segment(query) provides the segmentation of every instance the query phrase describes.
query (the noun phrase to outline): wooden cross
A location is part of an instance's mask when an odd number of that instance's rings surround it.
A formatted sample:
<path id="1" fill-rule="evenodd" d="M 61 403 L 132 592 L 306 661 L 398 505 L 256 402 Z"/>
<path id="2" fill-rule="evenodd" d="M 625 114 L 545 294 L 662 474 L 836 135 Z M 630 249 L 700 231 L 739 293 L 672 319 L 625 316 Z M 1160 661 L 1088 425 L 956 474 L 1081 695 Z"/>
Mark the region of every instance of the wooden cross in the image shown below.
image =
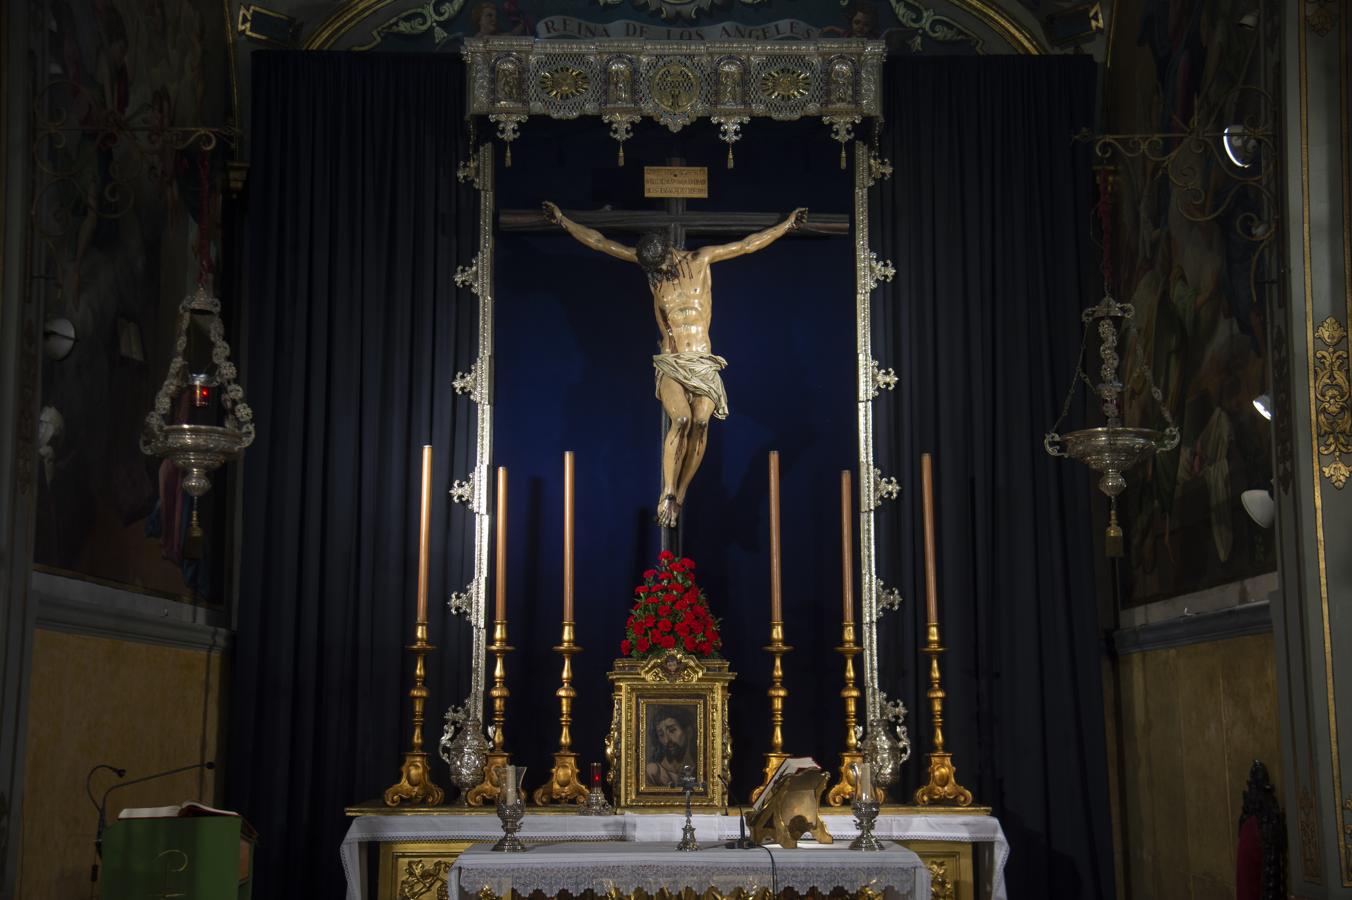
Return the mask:
<path id="1" fill-rule="evenodd" d="M 775 213 L 689 211 L 685 198 L 667 198 L 662 209 L 629 211 L 625 210 L 564 211 L 569 218 L 578 223 L 605 232 L 665 232 L 673 248 L 685 249 L 687 235 L 734 235 L 741 236 L 768 228 L 782 221 L 788 211 Z M 539 210 L 522 210 L 504 209 L 499 212 L 499 229 L 504 232 L 551 232 L 559 229 Z M 788 233 L 787 237 L 849 235 L 851 217 L 843 214 L 814 214 L 809 212 L 807 223 Z M 668 160 L 668 165 L 681 166 L 684 160 Z"/>

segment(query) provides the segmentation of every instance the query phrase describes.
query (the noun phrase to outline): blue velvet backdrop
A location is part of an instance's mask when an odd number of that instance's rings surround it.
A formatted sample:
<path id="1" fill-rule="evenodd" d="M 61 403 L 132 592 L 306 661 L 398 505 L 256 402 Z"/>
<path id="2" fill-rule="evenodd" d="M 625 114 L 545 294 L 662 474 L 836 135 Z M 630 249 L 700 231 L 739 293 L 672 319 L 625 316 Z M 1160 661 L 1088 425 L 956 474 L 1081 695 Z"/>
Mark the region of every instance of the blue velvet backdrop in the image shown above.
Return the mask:
<path id="1" fill-rule="evenodd" d="M 562 233 L 497 235 L 495 462 L 509 467 L 509 616 L 515 653 L 509 663 L 510 706 L 508 740 L 516 760 L 542 778 L 557 740 L 557 684 L 562 558 L 562 452 L 577 451 L 577 639 L 586 650 L 576 660 L 574 747 L 584 763 L 600 759 L 610 711 L 607 671 L 617 653 L 634 585 L 656 560 L 660 537 L 651 517 L 660 486 L 661 416 L 650 363 L 658 341 L 650 293 L 638 267 L 589 250 Z M 715 615 L 723 617 L 724 650 L 738 676 L 732 687 L 733 791 L 743 797 L 758 783 L 769 736 L 767 653 L 769 606 L 767 451 L 780 451 L 786 641 L 798 648 L 787 658 L 786 749 L 831 764 L 840 745 L 839 657 L 831 651 L 839 635 L 838 471 L 855 466 L 853 241 L 842 237 L 787 237 L 763 251 L 714 266 L 713 347 L 730 361 L 724 373 L 732 416 L 712 424 L 707 456 L 693 483 L 684 513 L 684 553 L 696 560 Z M 710 199 L 688 201 L 692 209 L 785 213 L 800 204 L 815 212 L 850 212 L 852 176 L 838 167 L 838 149 L 820 123 L 756 123 L 736 148 L 736 168 L 725 169 L 726 148 L 707 124 L 675 134 L 646 121 L 626 148 L 626 166 L 617 167 L 615 146 L 594 123 L 531 122 L 513 150 L 514 166 L 498 168 L 499 208 L 536 208 L 548 198 L 567 210 L 656 208 L 663 201 L 642 199 L 643 166 L 678 156 L 709 169 Z M 722 236 L 693 236 L 686 246 L 732 240 Z M 613 236 L 631 245 L 636 235 L 616 232 Z"/>

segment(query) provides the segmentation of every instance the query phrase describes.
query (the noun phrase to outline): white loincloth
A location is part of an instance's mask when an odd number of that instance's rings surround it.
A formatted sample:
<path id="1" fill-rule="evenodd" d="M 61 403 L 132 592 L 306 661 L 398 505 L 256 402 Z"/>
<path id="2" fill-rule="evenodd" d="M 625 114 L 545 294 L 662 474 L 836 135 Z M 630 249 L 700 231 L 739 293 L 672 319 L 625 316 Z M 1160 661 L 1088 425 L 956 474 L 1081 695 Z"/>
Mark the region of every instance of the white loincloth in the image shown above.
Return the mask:
<path id="1" fill-rule="evenodd" d="M 667 377 L 682 385 L 688 394 L 703 396 L 713 401 L 715 405 L 713 415 L 719 419 L 726 419 L 729 414 L 726 392 L 719 371 L 728 365 L 726 359 L 720 356 L 697 352 L 678 352 L 653 356 L 659 400 L 661 379 Z"/>

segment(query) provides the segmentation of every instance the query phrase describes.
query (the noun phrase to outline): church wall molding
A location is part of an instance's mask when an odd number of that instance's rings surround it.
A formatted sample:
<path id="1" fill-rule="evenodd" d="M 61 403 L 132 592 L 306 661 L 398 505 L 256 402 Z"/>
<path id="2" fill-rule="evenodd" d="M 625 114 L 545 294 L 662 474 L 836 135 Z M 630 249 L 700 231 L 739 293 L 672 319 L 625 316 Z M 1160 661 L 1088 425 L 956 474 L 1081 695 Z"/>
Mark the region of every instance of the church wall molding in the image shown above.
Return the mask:
<path id="1" fill-rule="evenodd" d="M 27 234 L 32 185 L 31 128 L 33 6 L 9 2 L 0 9 L 0 137 L 7 151 L 0 175 L 0 602 L 0 896 L 15 896 L 20 857 L 32 639 L 33 599 L 27 589 L 33 553 L 37 424 L 41 380 L 40 347 L 42 317 L 35 292 L 30 290 Z"/>
<path id="2" fill-rule="evenodd" d="M 1274 430 L 1274 445 L 1289 441 L 1291 461 L 1289 472 L 1278 466 L 1276 489 L 1282 603 L 1274 611 L 1274 633 L 1284 758 L 1284 795 L 1298 825 L 1288 831 L 1292 889 L 1310 898 L 1347 897 L 1352 886 L 1352 739 L 1341 729 L 1352 708 L 1352 670 L 1349 666 L 1352 621 L 1338 614 L 1352 588 L 1352 571 L 1345 566 L 1347 535 L 1352 527 L 1352 495 L 1344 489 L 1349 371 L 1345 332 L 1352 306 L 1352 150 L 1347 144 L 1352 115 L 1352 24 L 1343 8 L 1318 0 L 1302 0 L 1280 7 L 1283 72 L 1286 219 L 1284 304 L 1274 312 L 1272 328 L 1274 397 L 1288 396 L 1289 415 Z"/>
<path id="3" fill-rule="evenodd" d="M 1111 652 L 1117 656 L 1229 639 L 1249 635 L 1270 633 L 1273 629 L 1270 600 L 1258 600 L 1247 604 L 1209 612 L 1185 615 L 1180 617 L 1119 629 L 1110 635 Z"/>
<path id="4" fill-rule="evenodd" d="M 214 621 L 225 614 L 186 603 L 134 592 L 42 571 L 33 571 L 31 593 L 34 600 L 37 628 L 116 640 L 207 652 L 227 650 L 233 642 L 233 632 Z"/>

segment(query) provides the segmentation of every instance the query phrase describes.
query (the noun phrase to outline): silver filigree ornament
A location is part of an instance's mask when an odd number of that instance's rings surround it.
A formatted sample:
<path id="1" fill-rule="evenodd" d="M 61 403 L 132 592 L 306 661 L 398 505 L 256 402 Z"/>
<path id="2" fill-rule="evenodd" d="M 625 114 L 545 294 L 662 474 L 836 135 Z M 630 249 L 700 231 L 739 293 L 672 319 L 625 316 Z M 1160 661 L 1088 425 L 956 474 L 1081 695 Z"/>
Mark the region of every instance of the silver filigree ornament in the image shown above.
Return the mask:
<path id="1" fill-rule="evenodd" d="M 895 588 L 886 587 L 879 582 L 879 607 L 880 611 L 896 611 L 900 610 L 903 600 L 899 590 Z"/>
<path id="2" fill-rule="evenodd" d="M 482 368 L 477 359 L 468 372 L 458 372 L 451 382 L 455 395 L 463 395 L 467 394 L 472 402 L 477 403 L 481 402 L 484 394 L 483 387 Z"/>
<path id="3" fill-rule="evenodd" d="M 823 122 L 831 127 L 832 139 L 841 144 L 840 167 L 843 171 L 847 166 L 846 146 L 854 139 L 853 128 L 860 123 L 861 119 L 860 115 L 828 115 L 823 117 Z"/>
<path id="4" fill-rule="evenodd" d="M 140 449 L 144 454 L 169 459 L 183 472 L 182 488 L 192 499 L 190 534 L 196 538 L 202 537 L 197 508 L 198 499 L 210 489 L 209 474 L 229 460 L 237 458 L 255 439 L 252 411 L 237 380 L 238 370 L 230 358 L 230 348 L 224 337 L 224 327 L 220 317 L 221 303 L 203 283 L 180 302 L 175 352 L 151 410 L 147 415 L 140 440 Z M 220 402 L 226 414 L 223 425 L 181 423 L 169 424 L 165 420 L 191 381 L 195 386 L 210 385 L 218 391 Z M 206 377 L 190 374 L 186 355 L 192 321 L 204 319 L 212 349 L 211 356 L 215 371 Z"/>
<path id="5" fill-rule="evenodd" d="M 468 288 L 473 294 L 477 295 L 479 291 L 479 258 L 477 254 L 468 265 L 456 267 L 453 280 L 458 288 Z"/>
<path id="6" fill-rule="evenodd" d="M 882 471 L 875 466 L 873 470 L 873 478 L 874 496 L 879 502 L 884 499 L 896 499 L 900 494 L 900 485 L 895 477 L 884 477 Z"/>
<path id="7" fill-rule="evenodd" d="M 892 176 L 894 170 L 892 164 L 878 153 L 876 149 L 870 149 L 868 158 L 869 186 L 873 185 Z"/>
<path id="8" fill-rule="evenodd" d="M 469 792 L 483 780 L 485 766 L 488 759 L 488 744 L 482 732 L 482 726 L 467 705 L 450 707 L 445 715 L 445 727 L 439 743 L 439 755 L 449 765 L 452 781 L 460 791 L 460 804 L 467 807 Z"/>
<path id="9" fill-rule="evenodd" d="M 452 615 L 461 615 L 470 616 L 473 611 L 476 597 L 476 586 L 472 583 L 463 591 L 452 592 L 447 602 L 447 608 Z"/>
<path id="10" fill-rule="evenodd" d="M 741 128 L 751 120 L 748 116 L 728 115 L 730 116 L 715 115 L 710 117 L 711 122 L 719 126 L 719 139 L 728 145 L 727 168 L 730 169 L 734 168 L 733 144 L 742 139 Z"/>
<path id="11" fill-rule="evenodd" d="M 876 289 L 881 282 L 891 282 L 895 276 L 897 270 L 889 260 L 879 260 L 876 251 L 869 251 L 869 288 L 870 292 Z"/>
<path id="12" fill-rule="evenodd" d="M 619 166 L 624 166 L 624 143 L 633 137 L 633 127 L 641 117 L 635 113 L 612 112 L 601 115 L 602 121 L 609 126 L 611 137 L 619 144 L 617 161 Z"/>
<path id="13" fill-rule="evenodd" d="M 878 397 L 881 390 L 893 390 L 900 381 L 893 368 L 881 368 L 878 360 L 871 360 L 870 367 L 870 399 Z"/>
<path id="14" fill-rule="evenodd" d="M 468 506 L 472 506 L 475 495 L 475 477 L 473 472 L 467 480 L 455 480 L 449 492 L 453 502 L 464 504 Z"/>
<path id="15" fill-rule="evenodd" d="M 473 148 L 471 152 L 469 159 L 458 166 L 456 174 L 457 181 L 461 183 L 470 183 L 475 189 L 481 189 L 479 172 L 477 148 Z"/>

